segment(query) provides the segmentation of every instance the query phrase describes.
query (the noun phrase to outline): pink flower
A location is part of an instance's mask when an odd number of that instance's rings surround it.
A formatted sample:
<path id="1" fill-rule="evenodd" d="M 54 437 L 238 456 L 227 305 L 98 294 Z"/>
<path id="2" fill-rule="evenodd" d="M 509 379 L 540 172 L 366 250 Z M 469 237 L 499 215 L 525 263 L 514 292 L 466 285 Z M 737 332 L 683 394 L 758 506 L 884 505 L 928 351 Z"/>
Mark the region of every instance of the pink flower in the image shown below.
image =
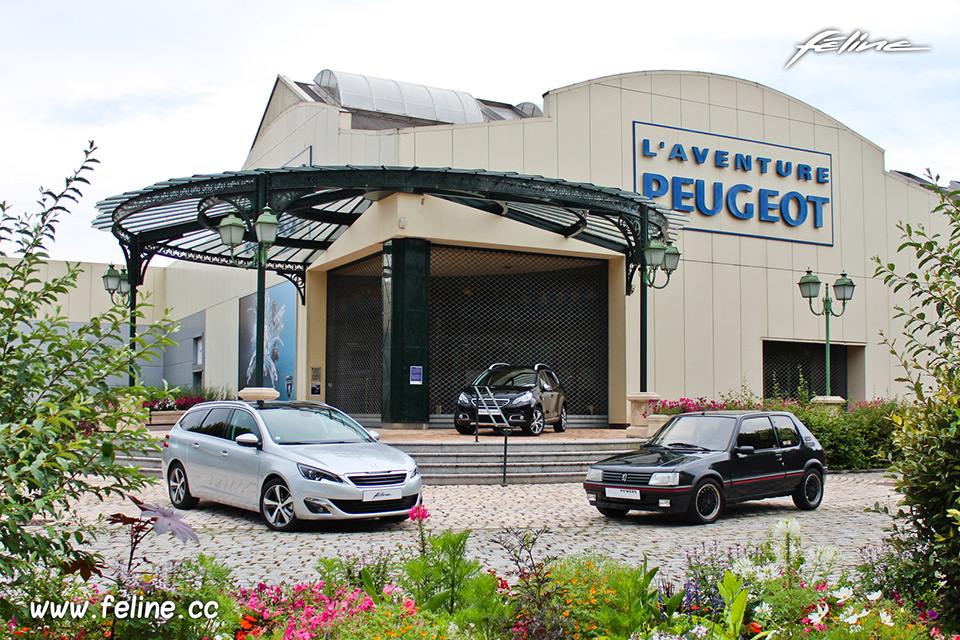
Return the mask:
<path id="1" fill-rule="evenodd" d="M 410 510 L 409 515 L 410 519 L 416 522 L 420 522 L 425 520 L 430 517 L 429 511 L 422 504 L 417 506 Z"/>

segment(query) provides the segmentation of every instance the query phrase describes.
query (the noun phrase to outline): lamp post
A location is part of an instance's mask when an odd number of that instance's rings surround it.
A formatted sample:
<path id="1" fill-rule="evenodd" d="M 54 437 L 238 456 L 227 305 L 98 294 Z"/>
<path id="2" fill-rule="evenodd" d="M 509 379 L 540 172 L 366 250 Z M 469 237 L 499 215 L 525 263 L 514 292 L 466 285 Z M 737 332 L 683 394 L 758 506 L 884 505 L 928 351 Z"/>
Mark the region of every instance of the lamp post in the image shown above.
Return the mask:
<path id="1" fill-rule="evenodd" d="M 826 374 L 825 395 L 831 397 L 830 368 L 830 317 L 841 317 L 845 310 L 846 304 L 854 295 L 855 284 L 844 271 L 834 284 L 834 292 L 838 300 L 843 303 L 839 314 L 833 310 L 833 301 L 830 296 L 829 289 L 829 284 L 825 285 L 825 290 L 822 305 L 822 311 L 818 312 L 814 309 L 813 300 L 818 297 L 821 282 L 817 276 L 813 274 L 810 268 L 798 283 L 802 297 L 808 300 L 811 312 L 818 316 L 825 316 L 825 326 L 826 350 L 825 354 Z"/>
<path id="2" fill-rule="evenodd" d="M 640 338 L 641 372 L 640 388 L 642 392 L 648 391 L 648 346 L 647 333 L 648 317 L 647 288 L 660 289 L 666 287 L 669 282 L 671 274 L 677 269 L 681 254 L 678 248 L 671 243 L 664 243 L 655 239 L 647 242 L 642 251 L 641 280 L 641 333 Z M 666 274 L 666 278 L 661 284 L 657 284 L 658 271 Z"/>
<path id="3" fill-rule="evenodd" d="M 257 247 L 255 255 L 255 264 L 257 268 L 257 307 L 255 361 L 255 386 L 264 387 L 264 378 L 263 373 L 264 363 L 265 303 L 265 273 L 269 247 L 275 243 L 279 226 L 279 220 L 272 212 L 269 206 L 264 206 L 253 224 L 253 234 Z M 235 248 L 243 243 L 248 227 L 240 218 L 232 213 L 221 221 L 217 228 L 223 244 L 229 247 L 232 257 Z"/>
<path id="4" fill-rule="evenodd" d="M 104 288 L 109 293 L 112 304 L 124 303 L 129 308 L 129 333 L 130 345 L 132 345 L 136 335 L 135 313 L 136 297 L 127 269 L 123 267 L 119 273 L 111 262 L 102 277 Z M 135 386 L 135 377 L 132 366 L 129 371 L 128 386 Z"/>

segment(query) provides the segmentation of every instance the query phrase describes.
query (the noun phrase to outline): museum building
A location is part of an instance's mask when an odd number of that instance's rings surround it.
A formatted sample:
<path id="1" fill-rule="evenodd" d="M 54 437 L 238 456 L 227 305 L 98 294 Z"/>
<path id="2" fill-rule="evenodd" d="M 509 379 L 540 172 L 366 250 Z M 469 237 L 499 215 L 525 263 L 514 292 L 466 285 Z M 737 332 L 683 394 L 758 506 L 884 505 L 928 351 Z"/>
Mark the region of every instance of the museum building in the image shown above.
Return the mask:
<path id="1" fill-rule="evenodd" d="M 171 384 L 245 386 L 251 369 L 250 299 L 256 285 L 255 271 L 228 268 L 253 264 L 252 224 L 264 204 L 278 217 L 280 232 L 267 257 L 266 378 L 287 398 L 325 400 L 371 423 L 450 426 L 457 392 L 493 362 L 549 363 L 567 389 L 572 425 L 625 425 L 629 394 L 648 389 L 667 399 L 719 395 L 745 387 L 765 396 L 824 392 L 826 327 L 819 301 L 802 298 L 796 284 L 809 269 L 829 286 L 844 274 L 855 283 L 855 295 L 830 322 L 832 393 L 855 400 L 899 394 L 897 364 L 878 340 L 901 329 L 890 311 L 897 298 L 874 274 L 873 255 L 891 260 L 899 243 L 898 220 L 931 224 L 936 198 L 915 175 L 885 170 L 883 149 L 829 116 L 788 95 L 750 81 L 703 72 L 647 71 L 600 78 L 546 92 L 541 106 L 480 100 L 466 93 L 325 69 L 310 83 L 278 77 L 242 170 L 165 182 L 100 202 L 95 227 L 115 233 L 125 249 L 128 271 L 182 322 L 175 352 L 188 355 L 159 369 Z M 654 239 L 681 253 L 677 268 L 654 268 L 642 252 Z M 235 211 L 246 221 L 244 244 L 227 248 L 216 230 Z M 146 269 L 156 255 L 177 258 L 171 266 Z"/>

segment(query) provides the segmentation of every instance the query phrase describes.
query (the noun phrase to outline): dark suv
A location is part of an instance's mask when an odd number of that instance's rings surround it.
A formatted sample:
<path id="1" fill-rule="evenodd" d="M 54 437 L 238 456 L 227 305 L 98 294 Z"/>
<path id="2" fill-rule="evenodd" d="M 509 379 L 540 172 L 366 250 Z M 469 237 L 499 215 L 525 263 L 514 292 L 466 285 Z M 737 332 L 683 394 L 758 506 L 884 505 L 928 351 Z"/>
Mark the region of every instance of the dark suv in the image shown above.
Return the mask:
<path id="1" fill-rule="evenodd" d="M 474 434 L 478 427 L 491 427 L 501 431 L 504 422 L 493 405 L 494 401 L 508 424 L 512 428 L 520 427 L 526 435 L 539 435 L 547 424 L 552 424 L 555 432 L 564 432 L 567 426 L 567 413 L 565 393 L 556 373 L 544 364 L 538 364 L 531 368 L 500 363 L 492 365 L 477 378 L 472 385 L 464 388 L 458 397 L 455 418 L 456 430 L 462 434 Z"/>

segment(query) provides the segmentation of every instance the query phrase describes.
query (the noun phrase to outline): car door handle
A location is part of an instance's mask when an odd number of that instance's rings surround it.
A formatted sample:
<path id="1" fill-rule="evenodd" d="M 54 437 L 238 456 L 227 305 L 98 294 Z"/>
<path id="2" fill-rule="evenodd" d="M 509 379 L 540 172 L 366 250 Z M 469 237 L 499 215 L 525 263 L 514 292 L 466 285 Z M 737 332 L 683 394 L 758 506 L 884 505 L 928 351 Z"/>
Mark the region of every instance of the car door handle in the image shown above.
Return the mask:
<path id="1" fill-rule="evenodd" d="M 227 451 L 223 450 L 219 454 L 223 457 L 229 457 L 229 455 Z"/>
<path id="2" fill-rule="evenodd" d="M 195 449 L 199 449 L 200 446 L 199 443 L 195 442 L 191 444 L 191 447 Z"/>

